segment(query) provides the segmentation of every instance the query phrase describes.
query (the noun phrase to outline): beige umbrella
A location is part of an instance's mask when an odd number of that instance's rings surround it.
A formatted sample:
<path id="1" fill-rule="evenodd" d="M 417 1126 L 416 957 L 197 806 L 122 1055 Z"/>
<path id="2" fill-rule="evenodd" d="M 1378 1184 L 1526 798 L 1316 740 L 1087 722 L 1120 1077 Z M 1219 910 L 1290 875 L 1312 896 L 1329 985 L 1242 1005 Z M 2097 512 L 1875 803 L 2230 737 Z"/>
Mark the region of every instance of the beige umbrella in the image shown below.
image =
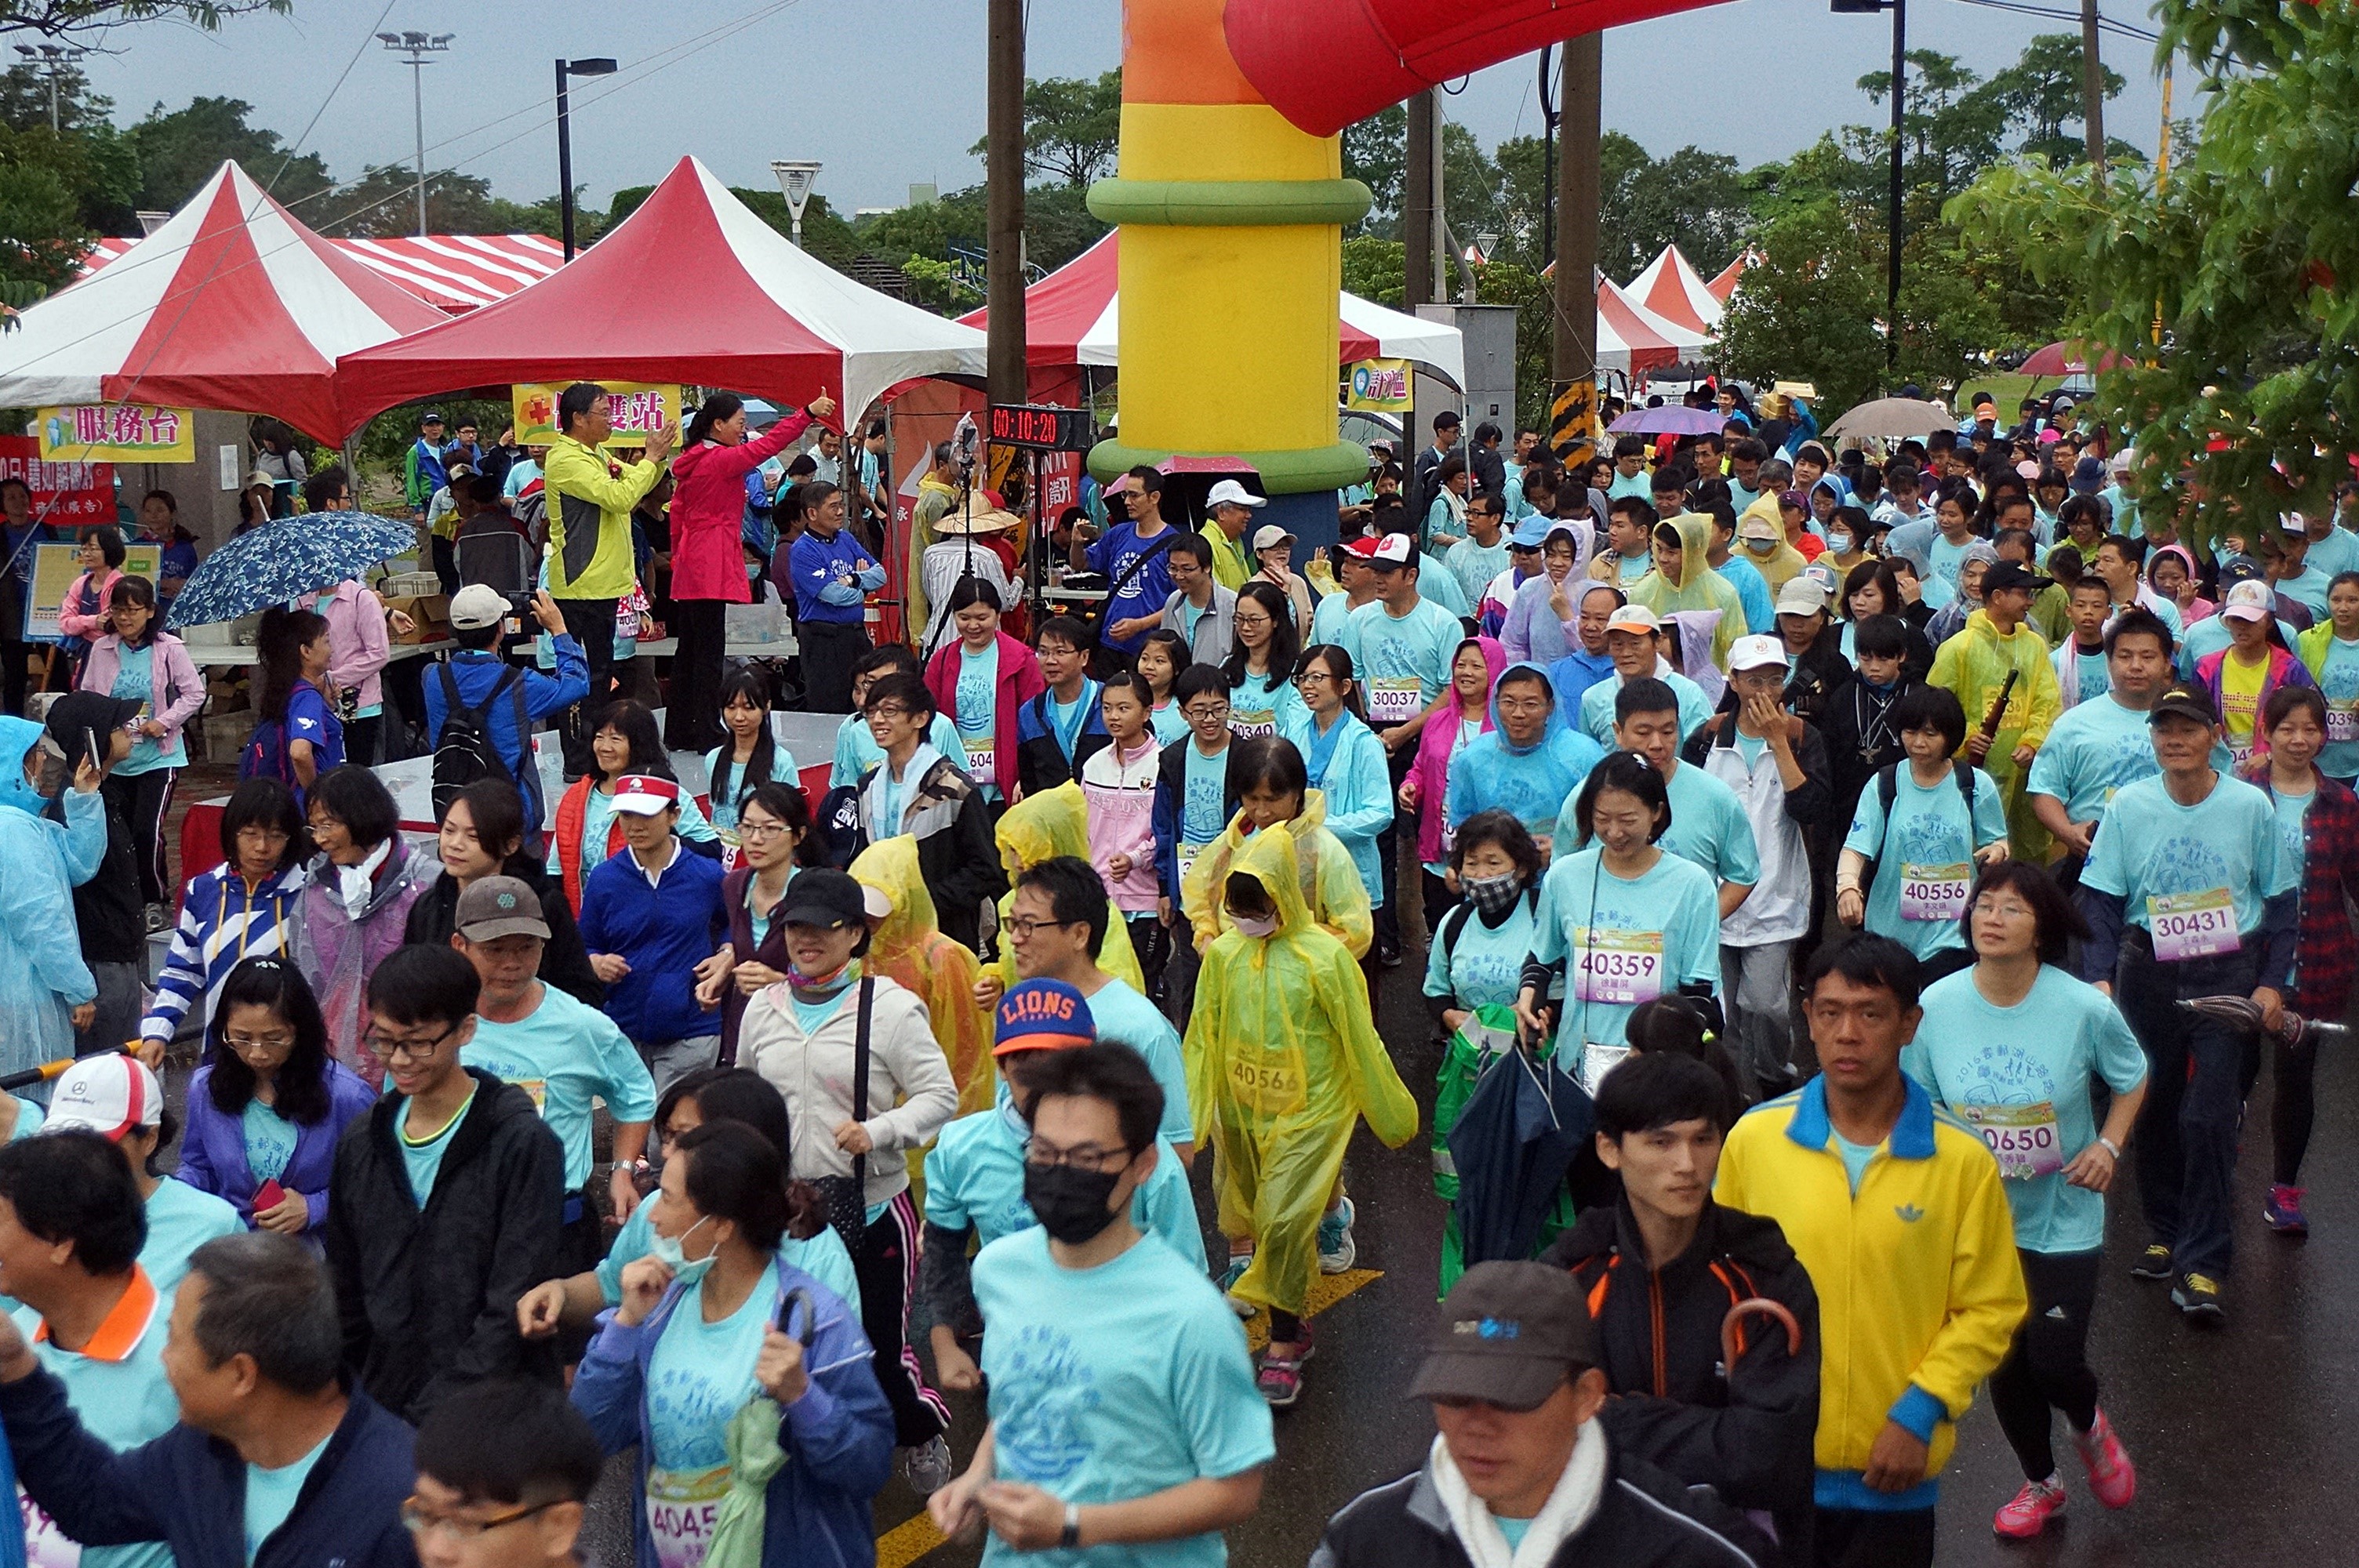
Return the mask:
<path id="1" fill-rule="evenodd" d="M 1922 438 L 1936 430 L 1952 427 L 1953 417 L 1937 403 L 1908 398 L 1884 398 L 1856 406 L 1841 416 L 1825 433 L 1828 438 L 1838 440 L 1851 438 L 1897 439 Z"/>

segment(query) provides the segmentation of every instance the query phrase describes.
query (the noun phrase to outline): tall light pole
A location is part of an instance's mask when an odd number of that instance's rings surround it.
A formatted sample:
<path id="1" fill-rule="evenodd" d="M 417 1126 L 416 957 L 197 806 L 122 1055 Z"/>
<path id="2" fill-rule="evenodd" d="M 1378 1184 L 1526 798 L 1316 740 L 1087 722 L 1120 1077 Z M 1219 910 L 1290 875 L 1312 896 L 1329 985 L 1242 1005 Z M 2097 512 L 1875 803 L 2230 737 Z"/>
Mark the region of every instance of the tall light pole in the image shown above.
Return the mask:
<path id="1" fill-rule="evenodd" d="M 1830 10 L 1836 14 L 1870 14 L 1888 9 L 1892 16 L 1891 135 L 1889 156 L 1887 304 L 1887 373 L 1896 372 L 1901 332 L 1899 301 L 1902 277 L 1904 152 L 1905 53 L 1905 0 L 1830 0 Z"/>
<path id="2" fill-rule="evenodd" d="M 802 247 L 802 215 L 822 166 L 820 160 L 772 160 L 770 168 L 779 182 L 790 219 L 790 240 L 799 248 Z"/>
<path id="3" fill-rule="evenodd" d="M 46 75 L 49 86 L 49 115 L 53 135 L 60 132 L 60 80 L 62 73 L 90 51 L 84 47 L 49 44 L 36 46 L 19 43 L 13 47 L 30 65 Z"/>
<path id="4" fill-rule="evenodd" d="M 413 91 L 416 135 L 417 199 L 418 234 L 422 237 L 427 233 L 425 148 L 423 139 L 422 69 L 433 61 L 427 57 L 448 51 L 455 34 L 429 35 L 416 30 L 400 33 L 378 33 L 377 38 L 390 52 L 407 57 L 405 62 L 413 70 Z"/>
<path id="5" fill-rule="evenodd" d="M 557 123 L 563 261 L 570 262 L 575 254 L 575 211 L 571 157 L 569 76 L 592 77 L 613 74 L 617 69 L 615 59 L 602 57 L 570 60 L 561 57 L 555 60 Z"/>

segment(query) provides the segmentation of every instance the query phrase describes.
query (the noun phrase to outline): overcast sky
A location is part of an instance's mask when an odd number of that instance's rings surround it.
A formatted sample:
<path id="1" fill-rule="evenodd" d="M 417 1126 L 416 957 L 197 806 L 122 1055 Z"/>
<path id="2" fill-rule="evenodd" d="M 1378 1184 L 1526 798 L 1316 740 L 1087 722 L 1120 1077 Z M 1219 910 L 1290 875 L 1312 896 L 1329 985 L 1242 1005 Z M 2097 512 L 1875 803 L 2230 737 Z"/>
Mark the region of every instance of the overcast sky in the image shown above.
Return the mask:
<path id="1" fill-rule="evenodd" d="M 213 37 L 181 24 L 149 23 L 116 29 L 87 70 L 125 122 L 200 94 L 241 97 L 256 105 L 255 121 L 292 140 L 318 115 L 300 150 L 319 152 L 339 179 L 414 154 L 410 70 L 373 39 L 379 29 L 456 33 L 451 51 L 424 70 L 428 163 L 486 177 L 499 196 L 537 200 L 556 189 L 552 60 L 558 53 L 618 58 L 620 75 L 577 84 L 573 98 L 574 168 L 591 206 L 603 208 L 615 189 L 656 181 L 682 153 L 697 154 L 732 184 L 769 187 L 772 157 L 817 157 L 826 164 L 817 187 L 838 210 L 901 204 L 911 181 L 959 189 L 981 175 L 966 150 L 984 132 L 984 6 L 981 0 L 714 0 L 693 6 L 588 0 L 499 0 L 493 5 L 406 0 L 294 0 L 294 15 L 232 19 Z M 1605 122 L 1660 156 L 1688 142 L 1750 162 L 1788 155 L 1834 125 L 1881 118 L 1853 81 L 1889 64 L 1889 21 L 1878 16 L 1831 16 L 1823 0 L 1737 0 L 1608 33 Z M 1909 44 L 1955 54 L 1984 75 L 2012 62 L 2030 36 L 2073 24 L 1955 0 L 1922 0 L 1909 10 Z M 1120 63 L 1117 0 L 1030 0 L 1030 75 L 1093 75 Z M 1485 144 L 1540 128 L 1532 55 L 1477 74 L 1445 106 Z M 2160 108 L 2150 44 L 2108 36 L 2104 58 L 2128 82 L 2108 109 L 2108 133 L 2152 152 Z M 2135 0 L 2106 0 L 2108 16 L 2144 23 Z M 2174 111 L 2186 117 L 2194 106 L 2184 78 Z"/>

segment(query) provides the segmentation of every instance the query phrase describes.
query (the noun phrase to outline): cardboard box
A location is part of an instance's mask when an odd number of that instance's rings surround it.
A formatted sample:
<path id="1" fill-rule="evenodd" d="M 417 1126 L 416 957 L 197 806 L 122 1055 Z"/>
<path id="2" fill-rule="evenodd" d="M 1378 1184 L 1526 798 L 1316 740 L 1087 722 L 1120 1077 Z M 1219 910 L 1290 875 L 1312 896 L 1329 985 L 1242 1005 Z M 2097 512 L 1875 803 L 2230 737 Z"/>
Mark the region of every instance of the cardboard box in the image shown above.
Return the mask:
<path id="1" fill-rule="evenodd" d="M 388 631 L 389 640 L 396 643 L 419 643 L 446 639 L 451 634 L 448 622 L 449 600 L 444 594 L 389 596 L 382 600 L 388 615 L 397 611 L 404 612 L 416 623 L 413 631 L 406 634 Z"/>

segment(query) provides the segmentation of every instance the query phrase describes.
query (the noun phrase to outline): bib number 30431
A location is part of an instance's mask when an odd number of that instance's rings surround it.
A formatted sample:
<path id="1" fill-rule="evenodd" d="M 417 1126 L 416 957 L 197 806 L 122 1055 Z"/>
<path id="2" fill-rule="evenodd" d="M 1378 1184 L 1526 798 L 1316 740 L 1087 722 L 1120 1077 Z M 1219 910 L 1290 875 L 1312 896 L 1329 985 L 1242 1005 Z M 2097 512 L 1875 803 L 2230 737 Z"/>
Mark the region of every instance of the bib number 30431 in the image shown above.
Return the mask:
<path id="1" fill-rule="evenodd" d="M 2179 962 L 2235 952 L 2242 944 L 2232 893 L 2224 887 L 2192 892 L 2148 896 L 2147 901 L 2150 932 L 2157 958 L 2165 962 Z"/>
<path id="2" fill-rule="evenodd" d="M 1581 930 L 1574 952 L 1575 999 L 1593 1003 L 1635 1006 L 1657 999 L 1662 992 L 1665 941 L 1661 933 L 1589 927 Z"/>

